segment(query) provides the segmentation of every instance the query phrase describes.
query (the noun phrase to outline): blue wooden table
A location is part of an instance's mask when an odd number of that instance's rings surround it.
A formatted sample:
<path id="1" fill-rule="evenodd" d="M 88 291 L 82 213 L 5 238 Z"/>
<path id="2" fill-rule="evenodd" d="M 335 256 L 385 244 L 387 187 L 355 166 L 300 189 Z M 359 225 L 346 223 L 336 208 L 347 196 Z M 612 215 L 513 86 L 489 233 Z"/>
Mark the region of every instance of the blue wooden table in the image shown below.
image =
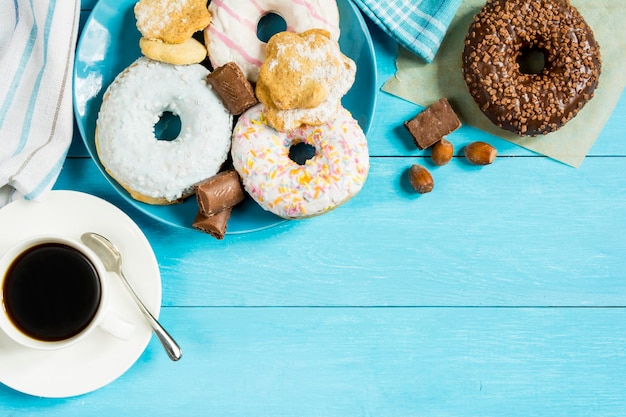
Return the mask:
<path id="1" fill-rule="evenodd" d="M 575 169 L 500 140 L 490 139 L 500 155 L 493 165 L 481 168 L 467 164 L 459 152 L 447 167 L 433 168 L 424 152 L 416 150 L 401 124 L 421 110 L 414 105 L 380 91 L 373 126 L 368 135 L 371 157 L 371 172 L 362 193 L 337 210 L 312 220 L 286 222 L 265 231 L 227 236 L 223 242 L 197 231 L 167 226 L 139 212 L 116 193 L 89 158 L 77 132 L 56 189 L 79 190 L 108 200 L 130 215 L 146 235 L 158 259 L 163 289 L 161 321 L 184 348 L 184 358 L 176 364 L 168 360 L 155 337 L 131 370 L 103 388 L 78 397 L 55 399 L 36 398 L 0 385 L 0 416 L 299 416 L 626 416 L 626 96 L 621 101 L 581 168 Z M 396 44 L 368 21 L 374 42 L 380 85 L 395 73 Z M 431 167 L 437 178 L 434 192 L 420 196 L 410 190 L 405 172 L 413 162 Z M 482 135 L 464 127 L 449 137 L 459 149 Z M 83 22 L 94 3 L 83 1 Z"/>

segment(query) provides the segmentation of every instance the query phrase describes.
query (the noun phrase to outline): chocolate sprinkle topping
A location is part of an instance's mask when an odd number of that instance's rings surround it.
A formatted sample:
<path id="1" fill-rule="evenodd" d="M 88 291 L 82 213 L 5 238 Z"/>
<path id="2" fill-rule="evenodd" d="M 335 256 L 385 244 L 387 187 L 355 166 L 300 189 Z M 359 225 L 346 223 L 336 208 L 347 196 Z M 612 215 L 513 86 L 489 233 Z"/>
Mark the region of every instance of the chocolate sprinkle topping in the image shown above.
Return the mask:
<path id="1" fill-rule="evenodd" d="M 466 38 L 462 59 L 464 78 L 471 94 L 483 113 L 497 126 L 521 135 L 534 136 L 555 131 L 575 116 L 578 112 L 593 96 L 601 71 L 600 52 L 592 31 L 578 11 L 565 0 L 487 0 L 487 4 L 474 18 Z M 543 65 L 536 71 L 530 71 L 520 68 L 520 56 L 531 51 L 543 55 Z"/>

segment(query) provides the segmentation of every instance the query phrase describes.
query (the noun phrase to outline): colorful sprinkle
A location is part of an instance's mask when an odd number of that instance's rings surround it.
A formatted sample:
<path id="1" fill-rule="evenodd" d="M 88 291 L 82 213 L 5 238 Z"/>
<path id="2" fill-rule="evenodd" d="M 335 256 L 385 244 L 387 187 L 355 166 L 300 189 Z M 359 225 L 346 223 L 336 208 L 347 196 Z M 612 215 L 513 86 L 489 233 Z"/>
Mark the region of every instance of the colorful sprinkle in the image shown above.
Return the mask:
<path id="1" fill-rule="evenodd" d="M 369 169 L 369 157 L 366 137 L 358 124 L 344 108 L 332 122 L 319 126 L 298 128 L 287 132 L 279 132 L 268 126 L 265 120 L 263 104 L 259 104 L 249 110 L 240 117 L 234 131 L 232 149 L 234 167 L 241 175 L 246 191 L 265 209 L 285 218 L 300 218 L 320 214 L 343 203 L 359 191 L 365 182 Z M 289 159 L 289 150 L 292 145 L 303 141 L 317 148 L 316 155 L 302 166 Z"/>

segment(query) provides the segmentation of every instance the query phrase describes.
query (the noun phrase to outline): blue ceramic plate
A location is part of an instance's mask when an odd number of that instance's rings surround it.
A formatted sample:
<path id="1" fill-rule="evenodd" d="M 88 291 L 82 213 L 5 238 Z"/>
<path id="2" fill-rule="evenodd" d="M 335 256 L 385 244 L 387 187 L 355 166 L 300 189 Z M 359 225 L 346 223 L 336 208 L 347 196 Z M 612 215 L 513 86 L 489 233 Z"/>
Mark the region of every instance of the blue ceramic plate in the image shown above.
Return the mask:
<path id="1" fill-rule="evenodd" d="M 97 116 L 105 90 L 118 74 L 140 56 L 139 42 L 140 34 L 137 30 L 133 9 L 136 0 L 99 0 L 84 27 L 77 48 L 74 71 L 74 105 L 77 124 L 88 151 L 102 173 L 117 191 L 131 204 L 149 216 L 168 224 L 181 227 L 190 228 L 198 209 L 193 196 L 180 204 L 161 206 L 145 204 L 132 199 L 128 193 L 106 173 L 97 156 L 94 136 Z M 343 104 L 359 122 L 366 134 L 369 130 L 374 112 L 376 92 L 376 62 L 370 34 L 360 13 L 350 0 L 338 0 L 341 35 L 339 42 L 342 52 L 357 63 L 356 80 L 351 90 L 343 99 Z M 273 226 L 284 220 L 260 208 L 251 198 L 234 207 L 228 226 L 228 234 L 249 232 Z"/>

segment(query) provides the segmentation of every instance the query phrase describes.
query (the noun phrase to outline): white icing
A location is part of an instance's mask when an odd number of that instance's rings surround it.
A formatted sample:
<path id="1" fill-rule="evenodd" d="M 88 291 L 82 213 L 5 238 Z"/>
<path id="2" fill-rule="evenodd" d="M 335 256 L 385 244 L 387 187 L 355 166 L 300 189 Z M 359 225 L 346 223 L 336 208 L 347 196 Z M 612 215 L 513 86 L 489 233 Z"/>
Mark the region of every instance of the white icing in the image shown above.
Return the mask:
<path id="1" fill-rule="evenodd" d="M 106 91 L 97 122 L 97 140 L 101 162 L 119 182 L 146 196 L 174 201 L 189 193 L 195 184 L 217 173 L 228 155 L 232 126 L 232 115 L 227 112 L 218 96 L 206 81 L 209 71 L 201 65 L 176 66 L 162 63 L 141 57 L 117 77 Z M 181 118 L 181 130 L 178 137 L 171 141 L 159 140 L 155 137 L 154 126 L 164 111 L 170 111 Z"/>
<path id="2" fill-rule="evenodd" d="M 286 22 L 288 31 L 299 33 L 316 28 L 327 30 L 331 35 L 331 39 L 338 41 L 340 32 L 339 27 L 339 15 L 336 0 L 303 0 L 296 2 L 289 0 L 250 0 L 240 1 L 214 0 L 208 5 L 212 16 L 211 24 L 205 29 L 205 38 L 209 57 L 213 66 L 218 67 L 232 61 L 238 65 L 251 82 L 256 82 L 261 64 L 265 59 L 266 44 L 258 39 L 256 30 L 259 20 L 268 13 L 275 13 L 281 16 Z"/>

